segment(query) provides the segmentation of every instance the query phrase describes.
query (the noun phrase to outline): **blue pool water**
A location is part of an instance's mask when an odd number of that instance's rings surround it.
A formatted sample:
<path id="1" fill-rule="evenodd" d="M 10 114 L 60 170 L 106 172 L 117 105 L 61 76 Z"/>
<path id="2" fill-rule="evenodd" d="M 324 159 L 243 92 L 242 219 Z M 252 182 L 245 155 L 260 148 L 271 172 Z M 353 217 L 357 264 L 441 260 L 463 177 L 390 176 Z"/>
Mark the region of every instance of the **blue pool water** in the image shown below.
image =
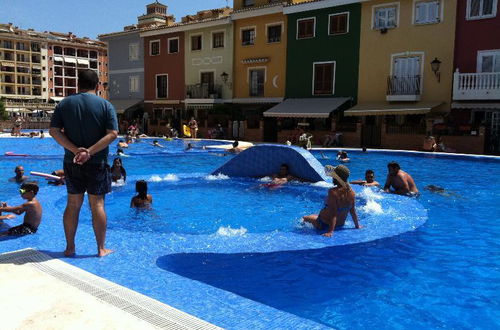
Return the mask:
<path id="1" fill-rule="evenodd" d="M 385 180 L 387 162 L 394 160 L 413 176 L 422 193 L 419 200 L 389 195 L 356 187 L 358 212 L 363 230 L 353 230 L 351 221 L 331 239 L 321 237 L 310 227 L 301 225 L 299 217 L 319 211 L 328 188 L 327 184 L 294 184 L 275 190 L 259 188 L 260 180 L 208 176 L 211 172 L 233 157 L 198 149 L 186 152 L 182 141 L 161 142 L 168 148 L 155 150 L 146 139 L 143 143 L 132 145 L 124 161 L 129 177 L 126 186 L 116 186 L 107 198 L 108 226 L 108 246 L 117 252 L 103 259 L 94 258 L 95 245 L 88 208 L 83 208 L 77 235 L 77 257 L 64 261 L 142 293 L 220 326 L 233 329 L 263 328 L 415 328 L 492 329 L 500 326 L 499 196 L 500 160 L 475 157 L 458 157 L 382 152 L 350 152 L 351 179 L 363 178 L 366 168 L 372 168 L 381 182 Z M 0 252 L 32 247 L 58 258 L 65 245 L 61 218 L 65 203 L 65 187 L 49 187 L 42 181 L 39 197 L 44 207 L 44 217 L 38 233 L 32 236 L 0 241 Z M 0 155 L 7 151 L 31 154 L 28 158 L 0 157 L 0 177 L 14 176 L 13 168 L 22 163 L 27 171 L 49 172 L 61 168 L 62 150 L 50 139 L 0 139 Z M 136 179 L 148 179 L 155 209 L 144 213 L 128 209 Z M 0 187 L 0 200 L 20 204 L 16 184 L 4 182 Z M 451 196 L 441 196 L 422 189 L 429 184 L 445 187 Z M 312 152 L 323 164 L 335 163 Z M 21 222 L 19 218 L 6 223 L 13 226 Z M 218 142 L 197 142 L 197 147 Z M 324 152 L 327 157 L 334 158 L 335 152 Z M 0 231 L 9 227 L 4 223 Z"/>

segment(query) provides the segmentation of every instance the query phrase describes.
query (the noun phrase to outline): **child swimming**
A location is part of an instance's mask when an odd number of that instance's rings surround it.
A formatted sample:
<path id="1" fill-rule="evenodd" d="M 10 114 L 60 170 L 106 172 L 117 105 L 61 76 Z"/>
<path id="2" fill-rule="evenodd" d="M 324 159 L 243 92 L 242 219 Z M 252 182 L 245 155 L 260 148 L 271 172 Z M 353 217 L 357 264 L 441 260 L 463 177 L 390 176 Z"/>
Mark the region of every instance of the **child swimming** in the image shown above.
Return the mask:
<path id="1" fill-rule="evenodd" d="M 152 195 L 148 194 L 148 190 L 147 183 L 145 180 L 138 180 L 136 183 L 136 189 L 137 195 L 132 198 L 131 201 L 130 207 L 133 208 L 149 208 L 153 202 Z"/>

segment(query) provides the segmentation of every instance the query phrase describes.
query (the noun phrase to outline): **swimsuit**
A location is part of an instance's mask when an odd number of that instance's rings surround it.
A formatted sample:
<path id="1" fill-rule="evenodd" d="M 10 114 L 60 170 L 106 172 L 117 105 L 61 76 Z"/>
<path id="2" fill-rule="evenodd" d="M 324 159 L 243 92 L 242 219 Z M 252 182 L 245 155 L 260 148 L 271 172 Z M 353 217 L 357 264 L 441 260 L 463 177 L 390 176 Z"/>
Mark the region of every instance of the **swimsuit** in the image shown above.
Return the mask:
<path id="1" fill-rule="evenodd" d="M 321 230 L 323 227 L 324 226 L 328 226 L 328 224 L 320 218 L 319 214 L 316 220 Z"/>
<path id="2" fill-rule="evenodd" d="M 26 235 L 33 234 L 37 232 L 37 228 L 36 228 L 29 224 L 25 223 L 21 224 L 21 225 L 13 227 L 8 230 L 8 235 Z"/>

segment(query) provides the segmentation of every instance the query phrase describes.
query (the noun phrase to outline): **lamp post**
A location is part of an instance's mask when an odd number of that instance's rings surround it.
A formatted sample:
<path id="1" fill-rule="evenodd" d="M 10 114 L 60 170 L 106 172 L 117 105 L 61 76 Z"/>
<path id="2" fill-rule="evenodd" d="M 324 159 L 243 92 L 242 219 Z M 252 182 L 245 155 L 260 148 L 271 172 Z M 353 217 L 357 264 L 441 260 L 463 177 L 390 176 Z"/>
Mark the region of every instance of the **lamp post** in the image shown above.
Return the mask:
<path id="1" fill-rule="evenodd" d="M 226 84 L 228 80 L 229 74 L 224 71 L 220 76 L 222 80 L 224 83 L 225 84 Z"/>
<path id="2" fill-rule="evenodd" d="M 441 63 L 442 63 L 441 61 L 437 59 L 437 57 L 429 64 L 431 64 L 431 68 L 434 73 L 436 77 L 438 82 L 440 82 L 440 71 L 439 71 Z"/>

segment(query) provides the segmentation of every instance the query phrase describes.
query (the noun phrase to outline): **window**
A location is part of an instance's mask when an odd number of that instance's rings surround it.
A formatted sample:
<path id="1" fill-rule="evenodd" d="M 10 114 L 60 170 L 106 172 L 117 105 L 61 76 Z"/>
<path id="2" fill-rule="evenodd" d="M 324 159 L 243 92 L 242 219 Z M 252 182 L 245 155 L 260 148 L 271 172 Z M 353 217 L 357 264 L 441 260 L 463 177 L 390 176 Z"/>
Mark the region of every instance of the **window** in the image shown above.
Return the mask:
<path id="1" fill-rule="evenodd" d="M 313 94 L 316 95 L 329 94 L 333 94 L 334 80 L 335 62 L 329 62 L 327 63 L 314 63 L 313 82 Z"/>
<path id="2" fill-rule="evenodd" d="M 208 87 L 208 93 L 213 93 L 214 89 L 214 72 L 202 72 L 200 75 L 200 81 L 202 85 L 202 86 L 206 86 L 207 89 Z"/>
<path id="3" fill-rule="evenodd" d="M 415 10 L 415 15 L 414 24 L 423 24 L 438 23 L 440 20 L 440 1 L 439 0 L 435 1 L 426 1 L 416 2 L 414 12 Z"/>
<path id="4" fill-rule="evenodd" d="M 250 92 L 250 96 L 264 96 L 265 69 L 252 69 L 254 70 L 249 70 L 249 78 Z"/>
<path id="5" fill-rule="evenodd" d="M 500 49 L 495 51 L 484 51 L 478 52 L 478 65 L 477 70 L 478 72 L 487 73 L 500 72 Z"/>
<path id="6" fill-rule="evenodd" d="M 212 34 L 212 48 L 223 48 L 224 46 L 224 32 L 217 32 Z"/>
<path id="7" fill-rule="evenodd" d="M 197 51 L 202 49 L 202 37 L 201 35 L 197 35 L 195 36 L 191 36 L 191 50 L 193 51 Z"/>
<path id="8" fill-rule="evenodd" d="M 170 54 L 174 54 L 179 52 L 179 38 L 171 38 L 173 39 L 168 39 L 168 53 Z"/>
<path id="9" fill-rule="evenodd" d="M 255 29 L 253 28 L 249 29 L 246 29 L 242 30 L 242 45 L 245 46 L 250 45 L 254 45 L 255 39 Z"/>
<path id="10" fill-rule="evenodd" d="M 139 60 L 139 44 L 137 43 L 131 43 L 133 44 L 129 44 L 129 61 L 134 61 Z"/>
<path id="11" fill-rule="evenodd" d="M 168 75 L 166 74 L 162 74 L 160 75 L 156 75 L 156 96 L 158 99 L 163 98 L 167 98 L 168 96 Z"/>
<path id="12" fill-rule="evenodd" d="M 278 25 L 272 25 L 267 27 L 267 42 L 270 43 L 281 42 L 282 26 L 281 24 Z"/>
<path id="13" fill-rule="evenodd" d="M 151 56 L 155 56 L 160 55 L 160 41 L 158 40 L 154 40 L 156 41 L 150 41 L 150 54 Z"/>
<path id="14" fill-rule="evenodd" d="M 497 4 L 497 0 L 467 0 L 467 19 L 479 19 L 495 17 L 496 15 Z"/>
<path id="15" fill-rule="evenodd" d="M 250 7 L 255 5 L 255 0 L 243 0 L 243 7 Z"/>
<path id="16" fill-rule="evenodd" d="M 342 34 L 348 33 L 349 31 L 348 27 L 349 25 L 349 13 L 338 13 L 340 14 L 335 14 L 329 15 L 329 35 Z"/>
<path id="17" fill-rule="evenodd" d="M 139 76 L 130 76 L 129 79 L 129 92 L 139 92 Z"/>
<path id="18" fill-rule="evenodd" d="M 374 21 L 373 25 L 375 29 L 383 29 L 392 28 L 396 27 L 397 15 L 397 6 L 392 6 L 390 7 L 383 7 L 375 8 Z"/>
<path id="19" fill-rule="evenodd" d="M 309 38 L 313 38 L 315 35 L 315 18 L 305 18 L 307 19 L 302 19 L 297 21 L 297 39 Z"/>

